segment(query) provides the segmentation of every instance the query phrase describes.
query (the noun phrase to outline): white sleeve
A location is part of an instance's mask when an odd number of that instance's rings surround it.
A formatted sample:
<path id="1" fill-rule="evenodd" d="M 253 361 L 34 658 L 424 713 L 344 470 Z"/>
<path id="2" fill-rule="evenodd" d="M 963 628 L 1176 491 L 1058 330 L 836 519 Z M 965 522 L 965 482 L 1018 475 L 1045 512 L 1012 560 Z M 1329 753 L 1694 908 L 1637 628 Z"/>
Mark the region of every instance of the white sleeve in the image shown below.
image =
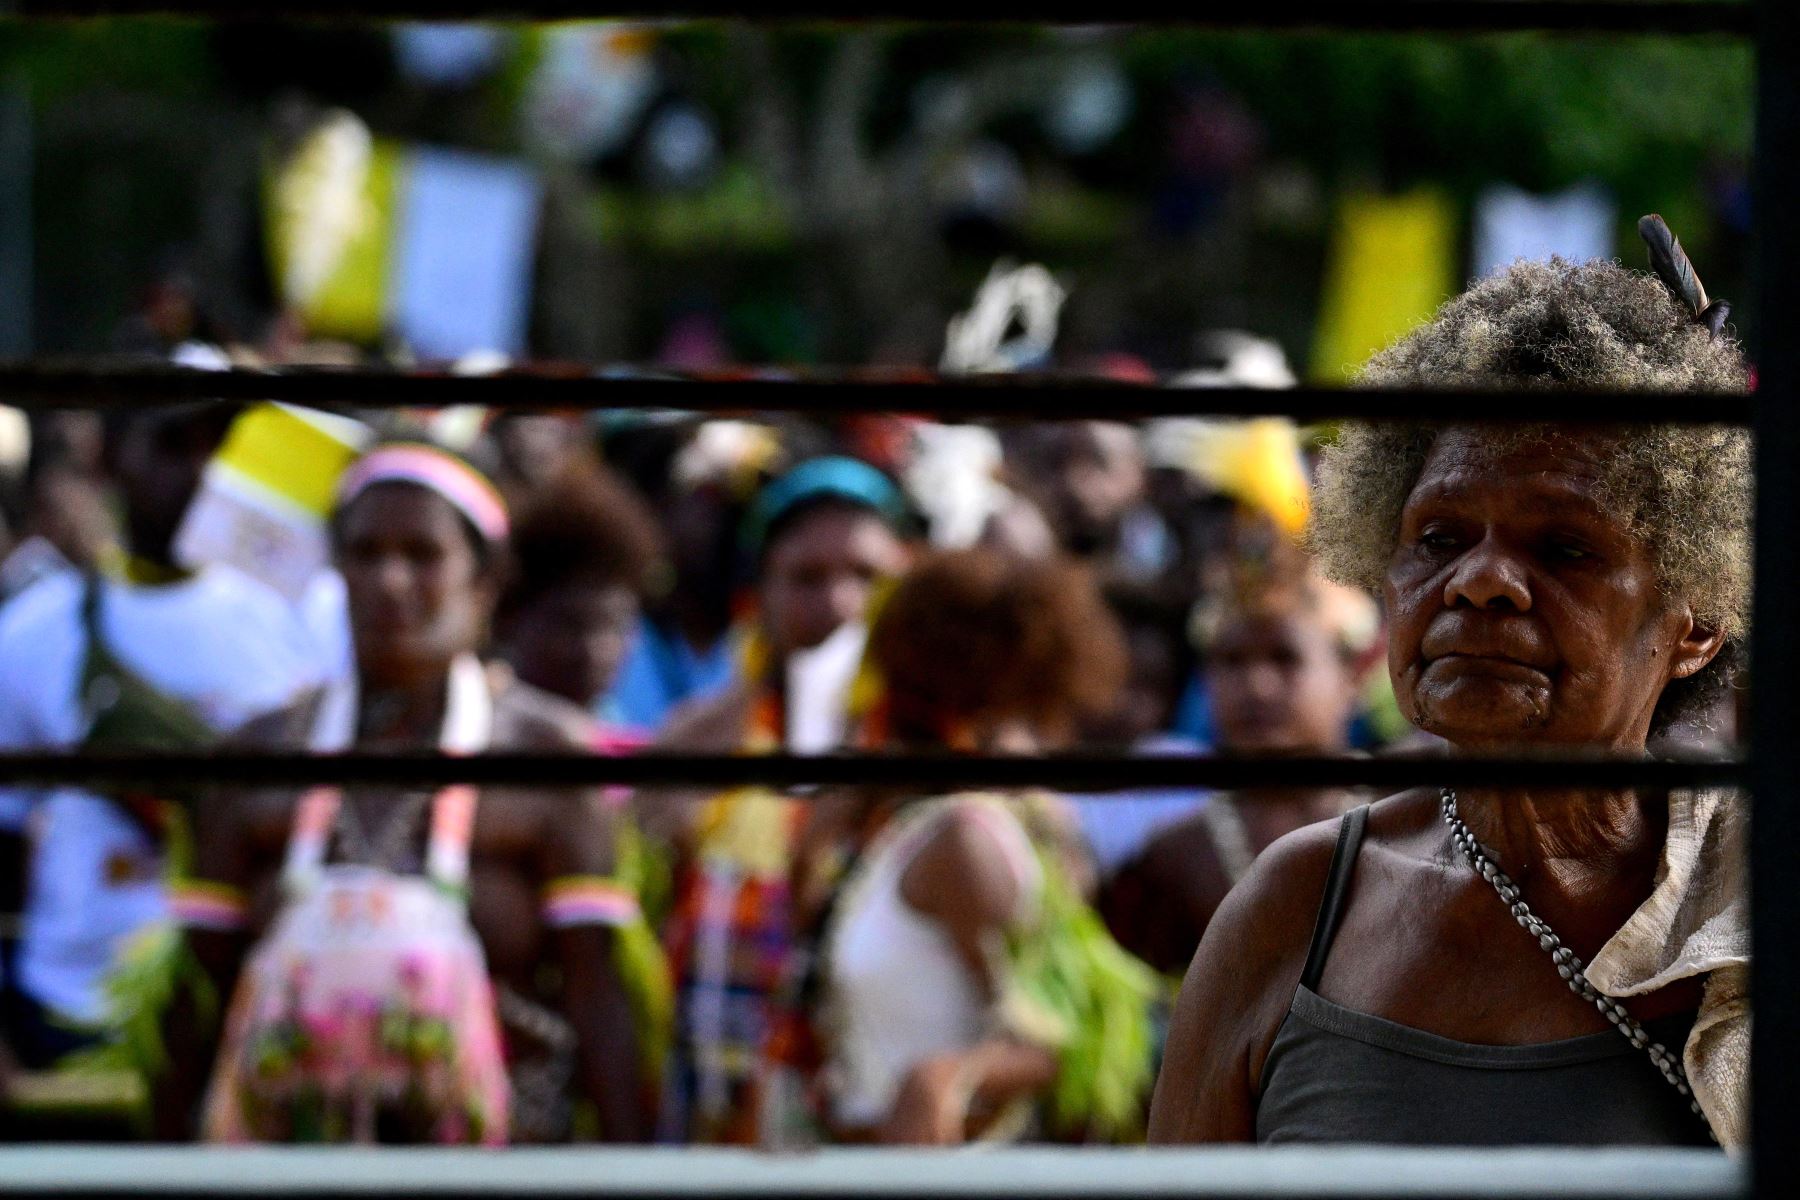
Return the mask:
<path id="1" fill-rule="evenodd" d="M 63 578 L 43 578 L 0 608 L 0 752 L 41 749 L 70 744 L 78 733 L 79 715 L 71 669 L 78 661 L 79 630 L 64 628 L 74 611 L 69 593 L 76 581 Z M 0 831 L 20 830 L 39 795 L 39 789 L 0 786 Z"/>
<path id="2" fill-rule="evenodd" d="M 0 639 L 0 753 L 31 749 L 35 746 L 28 709 L 23 697 L 17 694 L 17 671 L 9 668 L 13 660 L 4 639 Z M 35 792 L 28 789 L 0 785 L 0 833 L 20 833 L 24 828 Z"/>

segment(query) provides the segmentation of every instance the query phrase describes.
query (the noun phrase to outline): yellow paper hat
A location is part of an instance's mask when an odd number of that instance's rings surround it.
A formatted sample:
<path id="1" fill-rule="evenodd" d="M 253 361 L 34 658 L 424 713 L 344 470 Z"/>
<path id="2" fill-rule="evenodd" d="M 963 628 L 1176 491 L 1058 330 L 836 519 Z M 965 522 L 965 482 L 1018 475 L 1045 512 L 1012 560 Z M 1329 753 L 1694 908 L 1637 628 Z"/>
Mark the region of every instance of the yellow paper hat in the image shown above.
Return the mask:
<path id="1" fill-rule="evenodd" d="M 1161 465 L 1178 466 L 1191 472 L 1211 489 L 1270 516 L 1284 533 L 1297 536 L 1304 528 L 1309 512 L 1308 484 L 1303 466 L 1297 426 L 1285 418 L 1272 417 L 1243 420 L 1196 419 L 1172 422 L 1152 433 L 1151 460 Z"/>

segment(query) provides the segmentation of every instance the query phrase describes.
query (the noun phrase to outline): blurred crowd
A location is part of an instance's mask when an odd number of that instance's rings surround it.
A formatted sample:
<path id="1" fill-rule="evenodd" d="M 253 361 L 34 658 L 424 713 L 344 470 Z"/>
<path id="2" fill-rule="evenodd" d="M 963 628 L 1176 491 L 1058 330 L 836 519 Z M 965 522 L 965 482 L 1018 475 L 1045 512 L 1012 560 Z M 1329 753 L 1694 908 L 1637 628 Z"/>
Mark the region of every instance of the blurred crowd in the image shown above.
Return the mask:
<path id="1" fill-rule="evenodd" d="M 1734 49 L 1531 43 L 1066 32 L 792 31 L 632 24 L 41 29 L 19 42 L 12 171 L 34 214 L 0 253 L 41 276 L 0 320 L 0 353 L 108 353 L 196 369 L 390 367 L 472 375 L 631 360 L 604 378 L 794 379 L 828 361 L 889 381 L 1060 371 L 1135 386 L 1285 388 L 1306 375 L 1339 382 L 1457 289 L 1520 258 L 1612 259 L 1628 211 L 1679 211 L 1734 275 L 1743 257 L 1750 70 Z M 226 403 L 0 414 L 0 752 L 273 751 L 1103 754 L 1131 757 L 1349 755 L 1424 749 L 1389 685 L 1378 602 L 1321 577 L 1307 552 L 1308 487 L 1321 430 L 1272 419 L 940 421 L 919 416 L 394 408 L 346 393 L 330 411 Z M 1176 987 L 1220 903 L 1272 843 L 1357 801 L 1340 790 L 1034 789 L 931 795 L 882 782 L 878 757 L 860 788 L 0 788 L 0 1138 L 519 1144 L 601 1141 L 755 1145 L 1139 1142 Z"/>
<path id="2" fill-rule="evenodd" d="M 1380 613 L 1371 599 L 1319 579 L 1303 552 L 1309 437 L 1284 420 L 950 423 L 901 416 L 708 418 L 675 412 L 306 411 L 202 402 L 163 410 L 41 413 L 15 427 L 0 587 L 0 744 L 9 749 L 534 749 L 557 752 L 935 750 L 1034 754 L 1079 748 L 1140 755 L 1347 753 L 1380 747 L 1405 728 L 1382 681 Z M 492 789 L 53 790 L 0 792 L 6 864 L 5 1055 L 9 1110 L 33 1136 L 134 1133 L 178 1139 L 538 1142 L 583 1139 L 775 1144 L 1137 1139 L 1168 1001 L 1216 905 L 1269 842 L 1347 805 L 1338 792 L 918 795 L 877 783 L 826 791 Z M 273 420 L 357 431 L 315 479 L 295 426 L 280 425 L 283 453 L 259 461 L 256 432 Z M 317 524 L 274 522 L 303 494 L 317 493 Z"/>

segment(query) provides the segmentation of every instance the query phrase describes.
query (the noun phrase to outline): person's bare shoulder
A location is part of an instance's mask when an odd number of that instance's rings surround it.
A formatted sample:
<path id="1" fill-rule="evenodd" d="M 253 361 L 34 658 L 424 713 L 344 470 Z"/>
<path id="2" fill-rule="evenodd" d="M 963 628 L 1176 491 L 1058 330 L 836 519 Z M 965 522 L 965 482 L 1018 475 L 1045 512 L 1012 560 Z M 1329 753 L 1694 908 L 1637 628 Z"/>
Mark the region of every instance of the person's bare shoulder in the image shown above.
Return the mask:
<path id="1" fill-rule="evenodd" d="M 1009 831 L 995 829 L 992 813 L 953 799 L 939 802 L 944 807 L 901 874 L 900 890 L 908 905 L 950 927 L 954 932 L 976 936 L 989 929 L 1006 929 L 1019 919 L 1024 901 L 1023 888 L 1027 885 L 1014 858 L 1021 846 L 1031 853 L 1022 828 L 1012 832 L 1019 844 L 1011 849 L 1001 840 Z"/>
<path id="2" fill-rule="evenodd" d="M 598 790 L 584 787 L 511 787 L 488 789 L 478 822 L 476 838 L 483 853 L 510 857 L 544 878 L 565 874 L 603 874 L 612 871 L 613 819 Z M 495 705 L 494 745 L 499 749 L 542 752 L 548 755 L 596 753 L 596 723 L 587 712 L 570 701 L 520 681 L 501 663 L 488 669 Z"/>
<path id="3" fill-rule="evenodd" d="M 1164 1143 L 1253 1140 L 1256 1097 L 1264 1058 L 1286 1014 L 1299 981 L 1341 827 L 1335 819 L 1304 828 L 1275 841 L 1217 908 L 1187 973 L 1172 1019 L 1164 1064 L 1151 1111 L 1150 1141 Z"/>

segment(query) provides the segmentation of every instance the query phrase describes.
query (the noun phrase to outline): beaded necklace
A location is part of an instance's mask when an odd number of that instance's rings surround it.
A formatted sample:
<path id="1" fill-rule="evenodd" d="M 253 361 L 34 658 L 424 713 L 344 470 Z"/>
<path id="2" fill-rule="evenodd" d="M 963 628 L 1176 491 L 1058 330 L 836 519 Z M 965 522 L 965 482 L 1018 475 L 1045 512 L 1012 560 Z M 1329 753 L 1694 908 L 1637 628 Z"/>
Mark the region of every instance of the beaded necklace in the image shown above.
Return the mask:
<path id="1" fill-rule="evenodd" d="M 1593 1004 L 1635 1048 L 1643 1050 L 1666 1080 L 1687 1100 L 1691 1108 L 1717 1142 L 1717 1136 L 1692 1092 L 1679 1054 L 1652 1039 L 1642 1025 L 1616 1000 L 1594 988 L 1585 975 L 1585 964 L 1523 900 L 1518 885 L 1490 858 L 1459 815 L 1455 790 L 1447 787 L 1441 790 L 1441 813 L 1451 832 L 1452 844 L 1509 906 L 1516 922 L 1536 939 L 1540 947 L 1551 956 L 1561 977 L 1575 993 Z"/>

